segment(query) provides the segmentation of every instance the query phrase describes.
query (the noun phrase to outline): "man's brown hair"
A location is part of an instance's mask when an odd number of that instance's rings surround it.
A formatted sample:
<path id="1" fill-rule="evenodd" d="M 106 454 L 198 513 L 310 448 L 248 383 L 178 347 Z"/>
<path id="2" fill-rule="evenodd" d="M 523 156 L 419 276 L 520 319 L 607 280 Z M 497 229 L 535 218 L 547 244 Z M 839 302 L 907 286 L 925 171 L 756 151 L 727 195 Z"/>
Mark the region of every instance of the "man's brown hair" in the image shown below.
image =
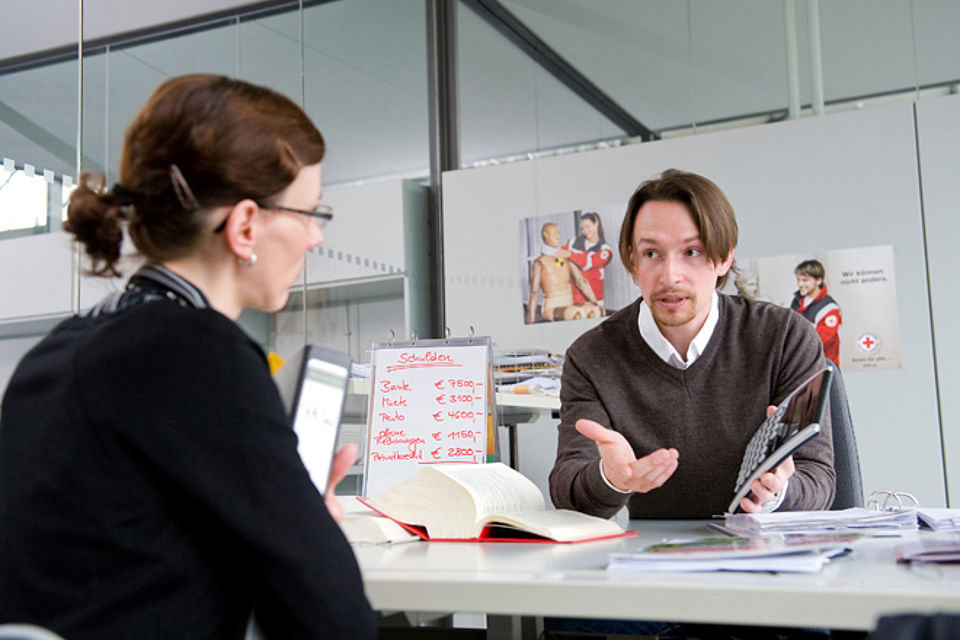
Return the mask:
<path id="1" fill-rule="evenodd" d="M 816 280 L 820 280 L 820 288 L 822 288 L 825 277 L 825 269 L 821 262 L 812 259 L 804 261 L 797 265 L 795 272 L 796 275 L 805 275 Z"/>
<path id="2" fill-rule="evenodd" d="M 644 182 L 637 188 L 628 203 L 620 234 L 619 251 L 621 259 L 627 271 L 633 273 L 632 250 L 633 233 L 638 212 L 645 203 L 651 201 L 677 202 L 685 205 L 692 216 L 708 259 L 715 264 L 722 263 L 736 246 L 738 238 L 738 227 L 733 209 L 723 192 L 714 182 L 700 175 L 669 168 L 658 177 Z M 729 271 L 718 279 L 716 288 L 722 288 L 729 276 Z"/>

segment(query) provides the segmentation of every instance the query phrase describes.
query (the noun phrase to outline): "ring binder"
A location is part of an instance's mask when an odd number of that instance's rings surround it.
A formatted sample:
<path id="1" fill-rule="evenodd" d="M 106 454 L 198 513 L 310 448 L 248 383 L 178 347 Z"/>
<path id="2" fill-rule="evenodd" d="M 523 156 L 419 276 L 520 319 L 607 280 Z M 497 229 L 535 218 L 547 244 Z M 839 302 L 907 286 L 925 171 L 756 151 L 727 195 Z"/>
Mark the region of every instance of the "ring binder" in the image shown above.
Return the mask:
<path id="1" fill-rule="evenodd" d="M 871 493 L 867 501 L 867 508 L 876 511 L 894 511 L 906 508 L 919 508 L 919 502 L 916 497 L 909 493 L 904 491 L 894 491 L 881 489 Z"/>

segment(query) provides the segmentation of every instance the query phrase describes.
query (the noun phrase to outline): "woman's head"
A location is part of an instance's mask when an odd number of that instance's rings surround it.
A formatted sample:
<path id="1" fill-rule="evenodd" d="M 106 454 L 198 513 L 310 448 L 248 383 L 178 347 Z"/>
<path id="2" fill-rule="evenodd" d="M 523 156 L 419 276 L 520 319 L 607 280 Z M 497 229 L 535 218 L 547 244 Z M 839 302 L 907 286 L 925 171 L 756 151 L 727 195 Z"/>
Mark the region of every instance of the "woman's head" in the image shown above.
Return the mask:
<path id="1" fill-rule="evenodd" d="M 121 222 L 126 220 L 128 232 L 137 249 L 150 261 L 161 262 L 183 258 L 195 250 L 202 235 L 219 226 L 222 220 L 211 220 L 212 215 L 227 216 L 224 208 L 246 199 L 269 202 L 293 183 L 303 168 L 321 163 L 325 150 L 323 137 L 299 106 L 273 90 L 221 76 L 200 74 L 177 77 L 160 85 L 127 128 L 119 173 L 119 186 L 104 192 L 102 179 L 84 175 L 71 199 L 65 228 L 85 244 L 96 274 L 114 274 L 122 239 Z"/>
<path id="2" fill-rule="evenodd" d="M 582 215 L 579 222 L 579 229 L 581 234 L 592 244 L 605 241 L 602 223 L 599 215 L 594 212 L 587 212 Z"/>

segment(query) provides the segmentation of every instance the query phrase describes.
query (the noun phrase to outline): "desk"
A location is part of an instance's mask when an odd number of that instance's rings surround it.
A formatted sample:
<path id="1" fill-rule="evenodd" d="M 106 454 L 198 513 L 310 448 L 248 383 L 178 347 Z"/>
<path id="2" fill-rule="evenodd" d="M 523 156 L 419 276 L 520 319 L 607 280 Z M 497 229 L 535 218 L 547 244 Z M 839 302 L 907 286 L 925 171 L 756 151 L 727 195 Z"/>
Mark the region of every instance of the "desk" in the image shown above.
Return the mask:
<path id="1" fill-rule="evenodd" d="M 609 553 L 630 551 L 665 538 L 709 536 L 701 521 L 631 521 L 638 537 L 569 545 L 500 543 L 412 543 L 389 546 L 354 546 L 372 607 L 382 611 L 426 611 L 479 612 L 494 616 L 556 616 L 664 620 L 694 623 L 743 624 L 871 630 L 880 615 L 902 612 L 960 611 L 960 565 L 898 565 L 892 557 L 896 539 L 880 538 L 862 541 L 850 555 L 836 559 L 816 574 L 688 573 L 607 572 L 604 568 Z"/>

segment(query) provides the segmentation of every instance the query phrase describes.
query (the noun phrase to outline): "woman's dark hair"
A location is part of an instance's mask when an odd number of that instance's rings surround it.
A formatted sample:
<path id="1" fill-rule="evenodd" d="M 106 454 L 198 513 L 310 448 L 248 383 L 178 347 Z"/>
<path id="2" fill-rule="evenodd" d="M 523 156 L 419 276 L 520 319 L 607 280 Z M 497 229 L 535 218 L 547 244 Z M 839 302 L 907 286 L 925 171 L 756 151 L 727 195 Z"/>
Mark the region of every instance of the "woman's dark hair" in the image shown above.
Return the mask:
<path id="1" fill-rule="evenodd" d="M 148 260 L 159 262 L 184 256 L 192 249 L 212 207 L 232 205 L 243 199 L 265 199 L 285 189 L 296 177 L 302 167 L 321 162 L 325 151 L 324 138 L 297 104 L 271 89 L 218 75 L 195 74 L 174 78 L 160 85 L 127 129 L 119 172 L 119 185 L 107 190 L 102 176 L 83 173 L 71 198 L 64 228 L 83 244 L 92 261 L 92 272 L 99 275 L 118 275 L 116 264 L 120 256 L 124 220 L 134 245 Z"/>
<path id="2" fill-rule="evenodd" d="M 597 226 L 598 234 L 598 244 L 602 245 L 605 244 L 605 234 L 600 216 L 595 212 L 589 212 L 581 214 L 580 219 L 586 218 L 592 222 Z M 586 246 L 586 237 L 579 233 L 573 244 L 572 248 L 577 251 L 583 251 Z"/>
<path id="3" fill-rule="evenodd" d="M 733 209 L 723 192 L 714 182 L 700 175 L 669 168 L 658 177 L 641 183 L 628 203 L 619 239 L 619 251 L 621 259 L 628 272 L 633 272 L 632 253 L 633 234 L 637 215 L 641 207 L 648 201 L 678 202 L 686 206 L 698 230 L 706 256 L 714 264 L 721 264 L 736 246 L 738 239 L 738 227 Z M 728 279 L 729 271 L 717 279 L 716 289 L 722 288 Z"/>

